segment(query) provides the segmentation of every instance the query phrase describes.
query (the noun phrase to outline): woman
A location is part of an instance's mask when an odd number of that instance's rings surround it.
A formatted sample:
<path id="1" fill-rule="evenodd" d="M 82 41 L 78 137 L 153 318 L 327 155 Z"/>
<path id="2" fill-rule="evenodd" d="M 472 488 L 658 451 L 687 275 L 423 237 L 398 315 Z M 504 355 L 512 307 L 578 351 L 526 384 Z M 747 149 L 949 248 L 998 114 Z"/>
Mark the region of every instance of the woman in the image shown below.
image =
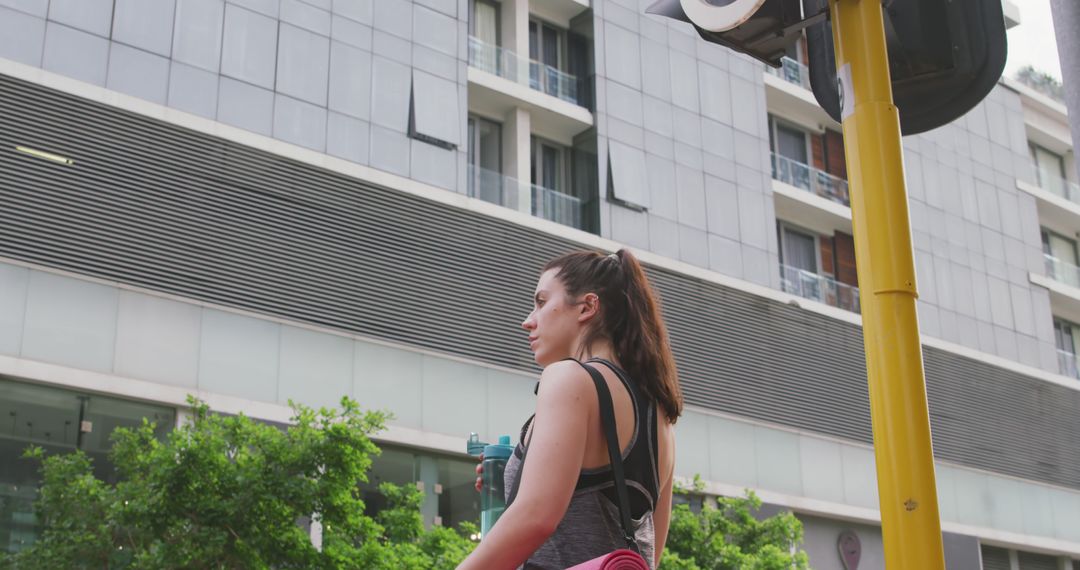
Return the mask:
<path id="1" fill-rule="evenodd" d="M 544 268 L 535 291 L 533 310 L 523 323 L 537 364 L 542 367 L 535 415 L 523 426 L 520 443 L 505 468 L 506 493 L 520 483 L 514 500 L 460 569 L 563 569 L 627 546 L 623 538 L 595 386 L 582 362 L 600 371 L 611 393 L 630 500 L 635 538 L 644 558 L 654 568 L 658 567 L 670 521 L 674 459 L 673 425 L 682 411 L 682 399 L 673 358 L 656 298 L 636 258 L 626 249 L 609 255 L 592 252 L 573 252 L 549 262 Z"/>

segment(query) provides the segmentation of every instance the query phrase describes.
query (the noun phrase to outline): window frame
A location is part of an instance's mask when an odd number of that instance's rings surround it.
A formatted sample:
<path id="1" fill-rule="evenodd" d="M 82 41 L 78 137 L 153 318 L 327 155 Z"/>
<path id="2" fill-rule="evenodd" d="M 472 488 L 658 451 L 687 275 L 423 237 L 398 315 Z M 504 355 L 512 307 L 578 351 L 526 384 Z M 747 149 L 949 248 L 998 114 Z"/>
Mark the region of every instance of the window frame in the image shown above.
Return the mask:
<path id="1" fill-rule="evenodd" d="M 814 134 L 798 124 L 776 116 L 777 115 L 769 114 L 769 124 L 770 150 L 773 154 L 798 163 L 794 158 L 783 155 L 780 151 L 779 146 L 779 129 L 782 128 L 792 131 L 797 131 L 802 134 L 806 153 L 805 162 L 800 163 L 812 169 L 813 153 L 811 138 Z"/>
<path id="2" fill-rule="evenodd" d="M 822 265 L 820 235 L 816 232 L 789 222 L 785 220 L 778 220 L 778 234 L 779 252 L 780 264 L 805 271 L 805 269 L 796 267 L 786 262 L 788 258 L 786 243 L 784 239 L 784 232 L 790 232 L 811 237 L 813 242 L 814 250 L 815 270 L 811 273 L 823 277 L 827 277 L 822 272 L 823 263 Z"/>
<path id="3" fill-rule="evenodd" d="M 533 134 L 531 138 L 531 147 L 530 184 L 567 195 L 574 195 L 570 190 L 569 153 L 569 148 L 556 142 Z M 544 146 L 556 150 L 558 159 L 556 176 L 557 182 L 553 187 L 547 186 L 540 180 L 540 176 L 543 156 L 542 151 Z"/>
<path id="4" fill-rule="evenodd" d="M 1061 261 L 1064 261 L 1073 265 L 1080 265 L 1080 247 L 1075 239 L 1070 238 L 1065 235 L 1048 228 L 1044 226 L 1040 228 L 1041 238 L 1043 253 Z M 1071 257 L 1068 259 L 1064 259 L 1051 249 L 1050 237 L 1055 237 L 1067 243 L 1071 246 Z"/>
<path id="5" fill-rule="evenodd" d="M 495 12 L 495 46 L 502 46 L 502 18 L 501 3 L 493 0 L 471 0 L 468 5 L 469 33 L 472 37 L 485 41 L 476 34 L 476 4 L 485 4 L 494 8 Z"/>

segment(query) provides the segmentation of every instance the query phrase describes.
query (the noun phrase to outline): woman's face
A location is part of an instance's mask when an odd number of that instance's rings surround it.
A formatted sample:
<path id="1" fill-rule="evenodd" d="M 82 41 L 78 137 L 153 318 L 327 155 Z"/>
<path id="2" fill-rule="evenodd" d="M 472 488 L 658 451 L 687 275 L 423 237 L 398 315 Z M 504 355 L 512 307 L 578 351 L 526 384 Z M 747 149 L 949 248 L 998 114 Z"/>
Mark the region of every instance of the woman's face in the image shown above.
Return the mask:
<path id="1" fill-rule="evenodd" d="M 530 348 L 533 352 L 536 363 L 542 367 L 573 355 L 576 343 L 582 332 L 585 319 L 583 312 L 584 305 L 569 298 L 561 281 L 556 276 L 559 269 L 552 269 L 543 273 L 538 282 L 534 296 L 534 308 L 522 324 L 523 328 L 529 333 Z"/>

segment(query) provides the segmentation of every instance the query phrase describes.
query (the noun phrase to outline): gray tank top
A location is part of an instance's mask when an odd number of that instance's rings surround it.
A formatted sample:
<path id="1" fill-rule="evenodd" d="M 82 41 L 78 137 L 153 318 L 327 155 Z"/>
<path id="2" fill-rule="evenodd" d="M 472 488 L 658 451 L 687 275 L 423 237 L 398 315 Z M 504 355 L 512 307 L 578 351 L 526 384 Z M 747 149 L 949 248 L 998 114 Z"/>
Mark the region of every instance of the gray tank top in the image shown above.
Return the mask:
<path id="1" fill-rule="evenodd" d="M 553 534 L 530 557 L 521 568 L 525 570 L 561 570 L 606 554 L 616 549 L 625 548 L 610 466 L 581 470 L 576 488 L 563 518 Z M 641 554 L 650 566 L 654 568 L 655 534 L 653 520 L 653 509 L 658 497 L 656 416 L 655 407 L 640 392 L 621 369 L 606 361 L 594 360 L 592 364 L 600 362 L 612 369 L 627 388 L 634 403 L 637 428 L 622 455 L 631 506 L 633 531 Z M 520 442 L 505 466 L 504 479 L 507 500 L 520 474 L 525 447 Z M 528 421 L 522 431 L 522 442 L 528 426 Z"/>

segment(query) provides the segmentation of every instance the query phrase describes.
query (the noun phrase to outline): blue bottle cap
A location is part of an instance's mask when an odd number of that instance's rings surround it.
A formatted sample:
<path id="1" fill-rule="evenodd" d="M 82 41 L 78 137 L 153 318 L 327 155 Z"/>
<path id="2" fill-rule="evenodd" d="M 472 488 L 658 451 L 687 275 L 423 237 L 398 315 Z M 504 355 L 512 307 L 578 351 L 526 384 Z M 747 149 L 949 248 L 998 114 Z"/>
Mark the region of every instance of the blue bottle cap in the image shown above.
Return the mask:
<path id="1" fill-rule="evenodd" d="M 509 459 L 515 448 L 510 444 L 510 436 L 500 436 L 498 444 L 487 445 L 484 449 L 484 455 L 485 461 L 488 459 Z"/>
<path id="2" fill-rule="evenodd" d="M 467 454 L 474 456 L 479 456 L 484 450 L 488 443 L 479 441 L 478 436 L 475 432 L 472 432 L 467 443 Z"/>

